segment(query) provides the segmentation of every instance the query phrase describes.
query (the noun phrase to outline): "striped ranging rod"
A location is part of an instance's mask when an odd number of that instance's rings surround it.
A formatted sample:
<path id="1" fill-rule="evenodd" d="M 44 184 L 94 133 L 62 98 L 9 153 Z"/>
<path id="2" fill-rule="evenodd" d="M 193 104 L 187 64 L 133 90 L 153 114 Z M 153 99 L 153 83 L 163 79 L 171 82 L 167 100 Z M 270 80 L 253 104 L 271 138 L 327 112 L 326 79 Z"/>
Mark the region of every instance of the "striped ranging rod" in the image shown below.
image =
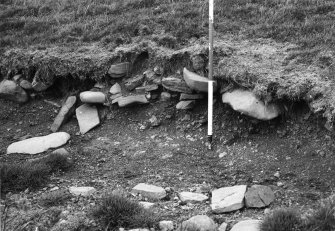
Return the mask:
<path id="1" fill-rule="evenodd" d="M 209 74 L 208 79 L 209 77 L 208 86 L 208 148 L 212 150 L 213 123 L 213 33 L 214 13 L 214 0 L 209 0 Z"/>

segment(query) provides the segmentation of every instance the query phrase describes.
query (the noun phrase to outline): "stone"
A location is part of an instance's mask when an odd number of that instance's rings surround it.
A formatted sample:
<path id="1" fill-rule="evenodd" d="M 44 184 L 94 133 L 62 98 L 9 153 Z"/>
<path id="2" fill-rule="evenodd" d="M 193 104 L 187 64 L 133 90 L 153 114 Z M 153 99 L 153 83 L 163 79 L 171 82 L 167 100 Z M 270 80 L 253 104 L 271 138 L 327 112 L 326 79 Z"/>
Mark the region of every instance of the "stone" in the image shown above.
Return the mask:
<path id="1" fill-rule="evenodd" d="M 139 104 L 145 104 L 149 103 L 149 102 L 145 96 L 146 95 L 130 95 L 132 96 L 121 97 L 117 99 L 117 104 L 118 102 L 119 107 L 124 107 L 131 106 Z"/>
<path id="2" fill-rule="evenodd" d="M 111 87 L 109 92 L 114 95 L 117 94 L 121 93 L 121 86 L 117 83 L 116 83 Z"/>
<path id="3" fill-rule="evenodd" d="M 154 206 L 155 204 L 156 203 L 146 202 L 140 201 L 142 202 L 139 202 L 140 205 L 146 209 L 148 209 Z"/>
<path id="4" fill-rule="evenodd" d="M 142 84 L 144 81 L 144 75 L 138 75 L 134 77 L 127 80 L 125 84 L 126 89 L 130 91 L 131 91 Z"/>
<path id="5" fill-rule="evenodd" d="M 166 192 L 164 189 L 164 188 L 153 185 L 149 185 L 144 183 L 141 183 L 137 185 L 132 189 L 132 193 L 136 194 L 140 194 L 144 197 L 148 198 L 149 199 L 153 199 L 157 200 L 162 199 L 166 197 Z"/>
<path id="6" fill-rule="evenodd" d="M 69 96 L 66 101 L 63 105 L 50 128 L 52 132 L 57 132 L 64 123 L 74 114 L 77 98 L 74 96 Z"/>
<path id="7" fill-rule="evenodd" d="M 226 231 L 227 229 L 228 224 L 224 222 L 219 226 L 218 231 Z"/>
<path id="8" fill-rule="evenodd" d="M 92 87 L 95 88 L 100 89 L 100 90 L 106 87 L 105 86 L 103 83 L 99 82 L 95 83 L 96 84 Z"/>
<path id="9" fill-rule="evenodd" d="M 97 106 L 86 104 L 84 104 L 82 105 L 76 109 L 76 115 L 79 125 L 81 135 L 86 133 L 95 127 L 100 124 L 100 121 L 97 108 L 95 107 Z"/>
<path id="10" fill-rule="evenodd" d="M 192 92 L 192 90 L 187 86 L 186 82 L 181 79 L 173 77 L 162 78 L 162 83 L 163 87 L 171 91 L 176 92 L 186 93 L 191 94 Z"/>
<path id="11" fill-rule="evenodd" d="M 173 231 L 174 229 L 174 225 L 173 221 L 167 221 L 163 220 L 165 221 L 160 221 L 158 225 L 160 230 L 161 231 Z"/>
<path id="12" fill-rule="evenodd" d="M 244 220 L 246 221 L 241 221 L 234 225 L 230 231 L 258 231 L 260 230 L 260 226 L 259 228 L 261 221 L 259 220 Z"/>
<path id="13" fill-rule="evenodd" d="M 110 100 L 112 100 L 112 101 L 123 96 L 121 95 L 123 94 L 120 93 L 110 96 Z M 115 101 L 114 102 L 115 104 Z M 113 102 L 112 103 L 113 105 Z"/>
<path id="14" fill-rule="evenodd" d="M 246 207 L 256 208 L 260 208 L 265 207 L 269 205 L 274 201 L 275 197 L 274 193 L 273 192 L 270 187 L 261 185 L 254 185 L 250 187 L 245 194 L 245 203 Z"/>
<path id="15" fill-rule="evenodd" d="M 194 100 L 203 99 L 204 97 L 204 95 L 202 94 L 191 94 L 181 93 L 180 97 L 180 101 L 189 100 Z"/>
<path id="16" fill-rule="evenodd" d="M 244 197 L 246 190 L 246 185 L 237 185 L 239 186 L 225 187 L 212 191 L 212 201 L 211 206 L 213 213 L 223 213 L 238 210 L 244 207 Z"/>
<path id="17" fill-rule="evenodd" d="M 23 89 L 28 90 L 32 90 L 33 89 L 32 84 L 32 83 L 26 80 L 22 80 L 22 82 L 21 80 L 19 84 Z"/>
<path id="18" fill-rule="evenodd" d="M 28 101 L 28 96 L 24 89 L 23 89 L 19 86 L 13 81 L 9 80 L 2 80 L 4 81 L 0 82 L 0 98 L 8 99 L 9 100 L 20 103 L 24 103 Z"/>
<path id="19" fill-rule="evenodd" d="M 183 222 L 182 223 L 179 230 L 182 231 L 193 231 L 197 230 L 206 231 L 216 231 L 217 229 L 217 225 L 212 219 L 205 215 L 197 215 Z"/>
<path id="20" fill-rule="evenodd" d="M 206 195 L 198 193 L 188 192 L 182 192 L 180 193 L 179 194 L 179 198 L 182 202 L 187 203 L 198 203 L 203 202 L 209 199 L 208 198 Z"/>
<path id="21" fill-rule="evenodd" d="M 124 62 L 122 63 L 111 65 L 111 66 L 108 71 L 108 74 L 113 78 L 121 78 L 127 76 L 130 72 L 130 63 L 128 62 Z"/>
<path id="22" fill-rule="evenodd" d="M 176 105 L 176 109 L 181 110 L 187 110 L 192 109 L 195 105 L 195 101 L 193 100 L 190 100 L 186 101 L 181 101 Z"/>
<path id="23" fill-rule="evenodd" d="M 157 75 L 163 75 L 164 71 L 164 69 L 160 66 L 155 66 L 153 71 L 155 71 L 153 72 Z"/>
<path id="24" fill-rule="evenodd" d="M 171 98 L 171 94 L 167 92 L 162 92 L 160 96 L 160 100 L 163 101 L 169 101 Z"/>
<path id="25" fill-rule="evenodd" d="M 77 196 L 82 196 L 86 197 L 91 195 L 96 192 L 96 189 L 93 187 L 70 187 L 69 190 L 72 195 Z"/>
<path id="26" fill-rule="evenodd" d="M 149 120 L 149 121 L 151 125 L 151 126 L 156 127 L 160 125 L 160 122 L 154 114 Z"/>
<path id="27" fill-rule="evenodd" d="M 144 78 L 145 76 L 146 81 L 151 82 L 156 78 L 156 73 L 154 71 L 150 70 L 146 70 L 143 74 Z"/>
<path id="28" fill-rule="evenodd" d="M 13 81 L 19 84 L 23 77 L 21 74 L 17 74 L 19 75 L 15 75 L 13 78 Z"/>
<path id="29" fill-rule="evenodd" d="M 51 153 L 53 154 L 57 154 L 62 155 L 67 157 L 71 154 L 64 148 L 60 148 L 55 150 Z"/>
<path id="30" fill-rule="evenodd" d="M 105 103 L 106 101 L 106 95 L 104 93 L 100 92 L 85 91 L 80 93 L 80 100 L 84 103 Z"/>
<path id="31" fill-rule="evenodd" d="M 32 84 L 33 90 L 38 91 L 36 92 L 41 92 L 46 90 L 53 85 L 55 80 L 55 76 L 53 72 L 46 66 L 41 66 L 36 72 L 33 79 Z"/>
<path id="32" fill-rule="evenodd" d="M 53 133 L 45 136 L 35 137 L 20 141 L 10 144 L 7 149 L 7 154 L 16 153 L 32 154 L 36 154 L 44 152 L 51 148 L 56 148 L 61 146 L 67 143 L 70 138 L 69 134 L 65 132 L 56 132 L 58 133 Z"/>
<path id="33" fill-rule="evenodd" d="M 136 93 L 141 94 L 146 94 L 144 93 L 154 91 L 158 89 L 158 85 L 156 84 L 150 84 L 152 85 L 141 86 L 143 87 L 138 87 L 134 90 L 136 90 Z"/>
<path id="34" fill-rule="evenodd" d="M 186 83 L 189 88 L 197 91 L 204 92 L 208 92 L 208 85 L 209 79 L 201 76 L 188 70 L 185 67 L 183 70 L 183 76 Z M 215 81 L 213 81 L 213 92 L 216 92 L 217 88 L 217 82 Z"/>
<path id="35" fill-rule="evenodd" d="M 276 104 L 269 104 L 265 105 L 264 102 L 260 101 L 253 92 L 249 91 L 243 90 L 238 89 L 231 92 L 227 92 L 222 95 L 222 102 L 230 105 L 234 110 L 260 120 L 270 120 L 277 117 L 280 113 L 280 107 Z"/>

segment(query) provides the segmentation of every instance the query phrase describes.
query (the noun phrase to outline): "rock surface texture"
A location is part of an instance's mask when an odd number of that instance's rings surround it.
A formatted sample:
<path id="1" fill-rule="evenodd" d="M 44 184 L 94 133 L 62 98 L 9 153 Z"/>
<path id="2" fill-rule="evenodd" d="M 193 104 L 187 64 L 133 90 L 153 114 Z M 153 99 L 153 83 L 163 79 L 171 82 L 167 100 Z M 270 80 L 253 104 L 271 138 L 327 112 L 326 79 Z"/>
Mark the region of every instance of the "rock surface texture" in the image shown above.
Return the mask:
<path id="1" fill-rule="evenodd" d="M 65 121 L 71 117 L 74 114 L 76 102 L 76 97 L 74 96 L 69 96 L 66 101 L 63 105 L 55 119 L 53 124 L 51 126 L 51 131 L 53 132 L 57 132 Z"/>
<path id="2" fill-rule="evenodd" d="M 120 107 L 124 107 L 131 106 L 139 104 L 145 104 L 149 103 L 149 102 L 145 96 L 146 95 L 133 95 L 129 96 L 117 98 L 117 102 L 119 106 Z M 113 101 L 112 103 L 114 103 Z"/>
<path id="3" fill-rule="evenodd" d="M 80 100 L 84 103 L 105 103 L 106 101 L 106 95 L 104 93 L 100 92 L 85 91 L 80 93 Z"/>
<path id="4" fill-rule="evenodd" d="M 186 83 L 188 87 L 194 90 L 202 92 L 208 92 L 208 85 L 209 79 L 201 76 L 188 70 L 185 67 L 183 70 L 183 76 Z M 213 81 L 213 92 L 216 92 L 217 88 L 217 84 L 216 81 Z"/>
<path id="5" fill-rule="evenodd" d="M 84 134 L 98 125 L 99 125 L 100 121 L 98 114 L 97 108 L 95 106 L 87 104 L 84 104 L 82 105 L 76 109 L 76 115 L 79 125 L 81 135 L 82 134 Z"/>
<path id="6" fill-rule="evenodd" d="M 69 190 L 72 195 L 77 196 L 84 196 L 86 197 L 91 195 L 96 192 L 96 189 L 93 187 L 70 187 Z"/>
<path id="7" fill-rule="evenodd" d="M 198 230 L 205 231 L 215 231 L 217 230 L 217 226 L 215 222 L 212 219 L 205 215 L 197 215 L 183 222 L 182 223 L 179 230 L 182 231 L 194 231 Z"/>
<path id="8" fill-rule="evenodd" d="M 53 133 L 45 136 L 35 137 L 24 140 L 17 142 L 14 143 L 8 146 L 7 150 L 7 154 L 16 153 L 32 154 L 36 154 L 44 152 L 51 148 L 56 148 L 61 146 L 67 143 L 70 138 L 69 134 L 65 132 L 56 132 L 58 133 Z"/>
<path id="9" fill-rule="evenodd" d="M 258 208 L 265 207 L 269 205 L 274 201 L 275 197 L 275 196 L 273 192 L 270 187 L 261 185 L 252 185 L 247 191 L 245 195 L 245 203 L 246 207 Z"/>
<path id="10" fill-rule="evenodd" d="M 0 84 L 0 98 L 4 98 L 12 101 L 20 103 L 24 103 L 28 101 L 28 96 L 24 89 L 23 89 L 19 86 L 13 81 L 7 80 L 3 80 Z"/>
<path id="11" fill-rule="evenodd" d="M 162 199 L 166 197 L 166 192 L 164 188 L 153 185 L 143 184 L 145 183 L 141 183 L 137 185 L 132 189 L 132 193 L 136 194 L 140 194 L 145 197 L 149 199 Z"/>
<path id="12" fill-rule="evenodd" d="M 171 91 L 175 92 L 186 93 L 191 94 L 192 92 L 192 91 L 187 85 L 184 81 L 178 78 L 172 77 L 166 77 L 168 78 L 163 78 L 162 83 L 163 87 Z"/>
<path id="13" fill-rule="evenodd" d="M 180 194 L 179 192 L 179 197 L 182 202 L 184 202 L 188 203 L 189 202 L 194 203 L 198 203 L 203 202 L 209 199 L 208 198 L 206 195 L 198 193 L 188 192 L 181 192 Z"/>
<path id="14" fill-rule="evenodd" d="M 259 231 L 260 222 L 262 222 L 259 220 L 244 220 L 246 221 L 241 221 L 234 225 L 230 231 Z"/>
<path id="15" fill-rule="evenodd" d="M 244 207 L 244 197 L 246 190 L 246 185 L 237 185 L 239 186 L 226 187 L 215 190 L 212 193 L 212 200 L 211 207 L 213 212 L 216 213 L 223 213 L 238 210 Z"/>

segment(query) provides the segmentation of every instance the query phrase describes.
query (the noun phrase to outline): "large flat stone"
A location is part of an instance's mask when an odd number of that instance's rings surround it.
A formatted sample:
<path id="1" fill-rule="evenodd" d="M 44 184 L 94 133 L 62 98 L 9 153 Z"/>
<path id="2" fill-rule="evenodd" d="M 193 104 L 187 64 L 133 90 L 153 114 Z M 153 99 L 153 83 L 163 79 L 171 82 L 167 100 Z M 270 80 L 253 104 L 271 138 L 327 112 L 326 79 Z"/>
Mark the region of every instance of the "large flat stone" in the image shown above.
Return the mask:
<path id="1" fill-rule="evenodd" d="M 106 101 L 106 95 L 104 93 L 97 91 L 96 92 L 90 91 L 80 92 L 80 100 L 84 103 L 105 103 Z"/>
<path id="2" fill-rule="evenodd" d="M 226 187 L 215 190 L 212 193 L 212 200 L 211 207 L 213 212 L 216 213 L 223 213 L 238 210 L 244 207 L 244 197 L 246 190 L 246 185 L 237 185 L 239 186 Z"/>
<path id="3" fill-rule="evenodd" d="M 12 101 L 20 103 L 24 103 L 28 101 L 28 96 L 24 89 L 21 88 L 16 82 L 8 80 L 2 80 L 4 81 L 0 82 L 0 98 L 4 98 Z"/>
<path id="4" fill-rule="evenodd" d="M 96 189 L 93 187 L 70 187 L 69 190 L 70 193 L 75 196 L 84 196 L 86 197 L 91 195 L 96 192 Z"/>
<path id="5" fill-rule="evenodd" d="M 143 184 L 145 183 L 141 183 L 137 185 L 132 189 L 132 193 L 137 194 L 139 193 L 140 194 L 145 197 L 149 199 L 153 199 L 157 200 L 162 199 L 166 197 L 166 192 L 164 188 L 153 185 Z"/>
<path id="6" fill-rule="evenodd" d="M 238 89 L 231 92 L 227 92 L 222 95 L 222 102 L 230 105 L 234 110 L 255 118 L 261 120 L 270 120 L 276 117 L 280 114 L 280 108 L 275 104 L 269 104 L 265 105 L 264 102 L 259 100 L 254 93 L 250 91 L 242 90 Z"/>
<path id="7" fill-rule="evenodd" d="M 149 102 L 145 96 L 146 95 L 130 95 L 132 96 L 121 97 L 116 99 L 119 106 L 120 107 L 126 107 L 135 105 L 140 104 L 145 104 L 149 103 Z M 111 102 L 114 103 L 114 102 L 115 101 Z"/>
<path id="8" fill-rule="evenodd" d="M 197 91 L 204 92 L 208 92 L 208 85 L 209 79 L 201 76 L 188 70 L 185 67 L 183 70 L 183 76 L 186 83 L 189 88 Z M 217 88 L 217 84 L 215 80 L 213 83 L 213 92 L 216 92 Z"/>
<path id="9" fill-rule="evenodd" d="M 195 216 L 194 216 L 188 220 L 184 221 L 181 225 L 180 230 L 185 231 L 194 231 L 198 230 L 205 231 L 216 231 L 217 229 L 217 225 L 212 219 L 205 215 L 197 215 Z"/>
<path id="10" fill-rule="evenodd" d="M 51 131 L 53 132 L 57 132 L 64 123 L 74 114 L 76 101 L 76 97 L 74 96 L 69 96 L 66 101 L 62 106 L 52 125 L 51 126 Z"/>
<path id="11" fill-rule="evenodd" d="M 45 136 L 35 137 L 24 140 L 17 142 L 14 143 L 8 146 L 7 150 L 7 154 L 15 153 L 36 154 L 44 152 L 51 148 L 56 148 L 61 146 L 67 143 L 67 142 L 70 138 L 69 134 L 65 132 L 56 132 L 58 133 L 53 133 Z"/>
<path id="12" fill-rule="evenodd" d="M 156 84 L 149 84 L 151 85 L 141 86 L 143 87 L 138 87 L 135 89 L 138 94 L 146 94 L 144 93 L 149 92 L 154 91 L 158 89 L 158 85 Z"/>
<path id="13" fill-rule="evenodd" d="M 127 80 L 125 84 L 126 89 L 130 91 L 131 91 L 142 84 L 144 81 L 144 76 L 142 75 L 138 75 L 134 77 Z"/>
<path id="14" fill-rule="evenodd" d="M 87 133 L 87 132 L 95 127 L 100 124 L 100 120 L 98 115 L 98 111 L 95 105 L 84 104 L 82 105 L 76 109 L 76 115 L 79 125 L 80 129 L 80 133 L 83 134 Z"/>
<path id="15" fill-rule="evenodd" d="M 270 187 L 262 185 L 252 185 L 247 191 L 245 195 L 245 203 L 246 207 L 260 208 L 265 207 L 269 205 L 274 201 L 275 197 L 274 193 L 273 192 Z"/>
<path id="16" fill-rule="evenodd" d="M 241 221 L 234 225 L 230 231 L 259 231 L 260 229 L 260 225 L 261 221 L 259 220 L 244 220 L 246 221 Z"/>
<path id="17" fill-rule="evenodd" d="M 209 199 L 208 198 L 206 195 L 198 193 L 188 192 L 183 192 L 179 193 L 179 199 L 183 202 L 189 203 L 187 202 L 194 203 L 198 203 L 203 202 Z"/>
<path id="18" fill-rule="evenodd" d="M 110 69 L 108 70 L 108 74 L 113 78 L 121 78 L 128 75 L 130 71 L 130 63 L 128 62 L 124 62 L 122 63 L 111 65 Z"/>
<path id="19" fill-rule="evenodd" d="M 114 95 L 117 94 L 121 93 L 121 86 L 117 83 L 116 83 L 111 87 L 109 92 Z"/>
<path id="20" fill-rule="evenodd" d="M 192 92 L 192 90 L 187 86 L 186 82 L 181 79 L 173 77 L 162 78 L 162 83 L 163 87 L 171 91 L 176 92 L 186 93 L 191 94 Z"/>

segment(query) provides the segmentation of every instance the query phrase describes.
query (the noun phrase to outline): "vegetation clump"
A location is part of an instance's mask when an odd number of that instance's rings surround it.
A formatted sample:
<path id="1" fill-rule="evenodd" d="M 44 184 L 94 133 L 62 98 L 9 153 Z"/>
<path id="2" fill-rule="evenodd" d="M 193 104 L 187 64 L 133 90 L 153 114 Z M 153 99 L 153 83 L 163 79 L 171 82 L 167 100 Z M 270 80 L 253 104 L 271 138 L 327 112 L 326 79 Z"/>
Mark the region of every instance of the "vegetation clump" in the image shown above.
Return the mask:
<path id="1" fill-rule="evenodd" d="M 265 217 L 265 218 L 261 223 L 260 227 L 260 231 L 303 231 L 302 227 L 303 225 L 302 218 L 301 220 L 300 214 L 294 210 L 290 209 L 280 209 L 273 211 L 273 213 L 272 213 Z"/>

